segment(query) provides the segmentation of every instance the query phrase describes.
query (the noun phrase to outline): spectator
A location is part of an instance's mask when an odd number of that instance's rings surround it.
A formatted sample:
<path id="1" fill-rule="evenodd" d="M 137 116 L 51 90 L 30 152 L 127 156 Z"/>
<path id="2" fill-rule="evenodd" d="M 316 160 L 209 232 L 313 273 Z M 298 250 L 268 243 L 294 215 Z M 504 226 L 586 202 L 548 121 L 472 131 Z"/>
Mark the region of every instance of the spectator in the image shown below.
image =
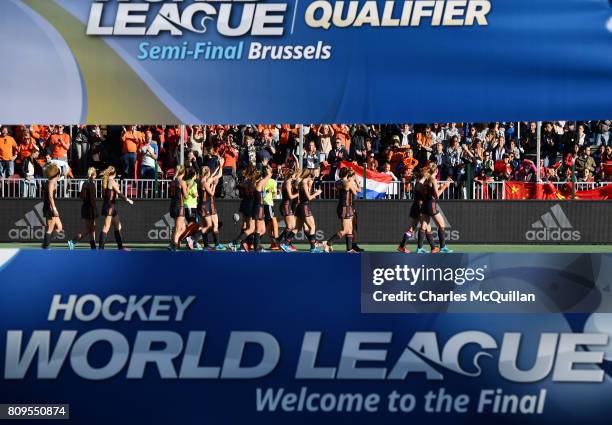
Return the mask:
<path id="1" fill-rule="evenodd" d="M 223 158 L 224 162 L 224 170 L 228 170 L 225 174 L 229 173 L 235 176 L 237 172 L 238 155 L 239 155 L 237 150 L 234 146 L 234 138 L 232 134 L 228 134 L 228 140 L 223 144 L 219 150 L 219 155 Z"/>
<path id="2" fill-rule="evenodd" d="M 584 175 L 584 171 L 587 170 L 592 174 L 595 170 L 596 166 L 595 160 L 590 156 L 590 148 L 588 144 L 581 147 L 578 156 L 575 161 L 575 169 L 579 176 Z"/>
<path id="3" fill-rule="evenodd" d="M 189 147 L 194 153 L 197 157 L 202 158 L 203 151 L 204 145 L 206 141 L 206 133 L 202 125 L 196 125 L 191 128 L 190 138 L 189 139 L 190 143 Z"/>
<path id="4" fill-rule="evenodd" d="M 144 143 L 144 137 L 142 133 L 138 131 L 136 126 L 132 125 L 126 129 L 124 128 L 121 136 L 122 146 L 122 155 L 121 159 L 123 172 L 124 176 L 128 178 L 134 178 L 135 174 L 136 156 L 140 145 Z"/>
<path id="5" fill-rule="evenodd" d="M 585 127 L 583 124 L 579 124 L 577 128 L 577 141 L 576 141 L 578 146 L 582 147 L 589 144 L 588 142 L 588 138 L 585 132 Z"/>
<path id="6" fill-rule="evenodd" d="M 76 131 L 74 139 L 76 151 L 76 165 L 75 170 L 78 175 L 85 175 L 88 167 L 89 167 L 88 160 L 89 150 L 90 146 L 89 139 L 89 132 L 85 125 L 78 125 Z"/>
<path id="7" fill-rule="evenodd" d="M 503 160 L 504 155 L 506 155 L 505 142 L 505 140 L 503 136 L 499 136 L 496 143 L 496 147 L 495 148 L 493 157 L 494 161 Z"/>
<path id="8" fill-rule="evenodd" d="M 405 147 L 414 146 L 414 135 L 411 127 L 410 124 L 403 124 L 399 136 L 400 142 L 400 146 Z"/>
<path id="9" fill-rule="evenodd" d="M 156 168 L 159 152 L 159 148 L 156 142 L 153 141 L 153 134 L 148 130 L 145 134 L 145 138 L 143 144 L 140 146 L 139 151 L 141 157 L 140 174 L 141 178 L 152 180 L 156 178 Z"/>
<path id="10" fill-rule="evenodd" d="M 319 141 L 320 148 L 322 153 L 324 154 L 327 161 L 329 154 L 333 148 L 332 145 L 332 141 L 334 134 L 332 127 L 326 124 L 320 127 L 318 131 Z"/>
<path id="11" fill-rule="evenodd" d="M 596 146 L 604 145 L 608 145 L 610 134 L 610 130 L 612 126 L 612 120 L 601 120 L 599 121 L 593 121 L 592 124 L 593 144 Z"/>
<path id="12" fill-rule="evenodd" d="M 320 165 L 320 154 L 316 147 L 315 142 L 311 141 L 308 146 L 304 154 L 303 163 L 303 168 L 312 170 L 319 169 Z"/>
<path id="13" fill-rule="evenodd" d="M 61 173 L 63 176 L 67 176 L 69 172 L 68 158 L 68 154 L 71 144 L 70 136 L 64 132 L 64 125 L 55 125 L 53 134 L 49 137 L 48 144 L 48 150 L 50 157 L 60 168 Z"/>
<path id="14" fill-rule="evenodd" d="M 18 148 L 15 139 L 8 134 L 8 127 L 2 126 L 0 133 L 0 178 L 9 177 L 14 174 L 15 159 L 17 158 Z"/>
<path id="15" fill-rule="evenodd" d="M 335 168 L 337 168 L 341 161 L 345 161 L 349 159 L 349 155 L 344 146 L 342 139 L 338 138 L 335 141 L 335 148 L 329 153 L 328 162 L 332 165 L 333 170 L 335 174 Z"/>

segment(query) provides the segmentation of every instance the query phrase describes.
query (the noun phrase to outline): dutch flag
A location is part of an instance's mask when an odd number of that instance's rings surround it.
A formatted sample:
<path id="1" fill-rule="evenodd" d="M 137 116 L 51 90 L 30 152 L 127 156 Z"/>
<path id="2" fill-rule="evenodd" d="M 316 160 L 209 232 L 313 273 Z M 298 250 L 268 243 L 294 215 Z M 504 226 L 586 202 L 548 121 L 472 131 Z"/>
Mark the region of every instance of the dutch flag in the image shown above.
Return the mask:
<path id="1" fill-rule="evenodd" d="M 381 173 L 368 170 L 366 172 L 365 199 L 385 199 L 389 186 L 393 180 L 391 176 Z M 363 182 L 364 167 L 354 163 L 343 161 L 339 168 L 343 168 L 345 167 L 352 168 L 355 172 L 357 176 L 360 176 Z M 364 198 L 364 191 L 362 190 L 359 195 L 359 198 Z"/>

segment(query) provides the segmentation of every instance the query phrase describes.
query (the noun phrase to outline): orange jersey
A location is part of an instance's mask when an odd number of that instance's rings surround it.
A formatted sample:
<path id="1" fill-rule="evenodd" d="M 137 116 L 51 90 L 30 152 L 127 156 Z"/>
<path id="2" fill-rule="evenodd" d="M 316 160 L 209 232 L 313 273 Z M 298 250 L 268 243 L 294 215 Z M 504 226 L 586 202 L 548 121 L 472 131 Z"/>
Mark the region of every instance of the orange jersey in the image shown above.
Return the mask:
<path id="1" fill-rule="evenodd" d="M 0 160 L 7 161 L 13 160 L 14 155 L 17 150 L 17 146 L 16 142 L 14 138 L 10 136 L 6 136 L 4 137 L 0 136 Z"/>
<path id="2" fill-rule="evenodd" d="M 70 136 L 64 133 L 62 134 L 54 134 L 49 137 L 48 145 L 51 150 L 51 157 L 54 159 L 67 158 L 70 145 Z"/>
<path id="3" fill-rule="evenodd" d="M 19 156 L 22 159 L 30 157 L 32 153 L 38 150 L 36 143 L 31 139 L 29 143 L 23 142 L 18 146 Z"/>
<path id="4" fill-rule="evenodd" d="M 139 147 L 144 141 L 144 136 L 142 132 L 136 131 L 125 131 L 122 136 L 122 153 L 136 153 Z"/>

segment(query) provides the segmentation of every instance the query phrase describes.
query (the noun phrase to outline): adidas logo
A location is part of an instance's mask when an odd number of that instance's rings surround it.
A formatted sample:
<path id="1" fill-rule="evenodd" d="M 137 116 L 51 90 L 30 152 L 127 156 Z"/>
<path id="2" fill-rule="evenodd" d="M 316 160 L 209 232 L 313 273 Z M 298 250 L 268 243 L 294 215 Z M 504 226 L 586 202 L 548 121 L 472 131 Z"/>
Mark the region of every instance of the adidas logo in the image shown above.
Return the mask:
<path id="1" fill-rule="evenodd" d="M 531 225 L 532 230 L 528 230 L 525 236 L 528 241 L 555 241 L 559 242 L 566 241 L 581 241 L 581 233 L 577 230 L 575 230 L 559 204 L 556 204 L 538 220 Z"/>
<path id="2" fill-rule="evenodd" d="M 303 230 L 301 230 L 295 234 L 294 240 L 302 242 L 307 240 L 307 237 Z M 315 239 L 318 241 L 322 241 L 326 239 L 324 230 L 318 229 L 317 229 L 315 233 Z M 284 220 L 285 219 L 280 218 L 278 221 L 279 232 L 281 232 L 286 228 L 286 224 Z"/>
<path id="3" fill-rule="evenodd" d="M 451 224 L 444 213 L 439 204 L 438 203 L 437 207 L 444 224 L 445 230 L 446 241 L 458 241 L 460 238 L 460 232 L 457 230 L 453 230 Z M 435 240 L 439 240 L 438 234 L 438 230 L 437 225 L 434 220 L 431 220 L 432 234 Z M 416 239 L 416 231 L 412 239 Z"/>
<path id="4" fill-rule="evenodd" d="M 159 240 L 168 241 L 171 239 L 172 231 L 175 225 L 175 220 L 171 217 L 170 213 L 166 213 L 162 218 L 154 224 L 154 228 L 147 232 L 147 236 L 149 240 Z"/>
<path id="5" fill-rule="evenodd" d="M 42 202 L 35 205 L 33 209 L 25 214 L 24 218 L 17 221 L 14 225 L 15 227 L 9 230 L 8 235 L 10 240 L 17 241 L 25 241 L 42 240 L 44 237 L 46 224 L 46 220 L 43 213 L 43 204 Z M 56 240 L 65 240 L 65 232 L 55 233 Z"/>

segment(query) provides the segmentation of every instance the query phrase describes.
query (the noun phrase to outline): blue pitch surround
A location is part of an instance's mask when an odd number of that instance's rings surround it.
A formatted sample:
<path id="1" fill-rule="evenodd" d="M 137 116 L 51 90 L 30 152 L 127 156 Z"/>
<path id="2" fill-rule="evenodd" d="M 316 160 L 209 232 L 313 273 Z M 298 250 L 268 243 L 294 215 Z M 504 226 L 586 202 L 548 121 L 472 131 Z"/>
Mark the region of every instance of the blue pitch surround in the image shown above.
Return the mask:
<path id="1" fill-rule="evenodd" d="M 594 314 L 439 314 L 361 314 L 360 278 L 369 279 L 374 268 L 431 265 L 415 256 L 375 255 L 291 255 L 282 257 L 250 254 L 218 255 L 152 253 L 3 251 L 4 266 L 0 270 L 0 352 L 4 358 L 0 399 L 4 402 L 70 403 L 70 416 L 75 423 L 224 424 L 257 423 L 280 424 L 397 423 L 435 421 L 449 423 L 604 424 L 610 414 L 609 335 L 612 328 L 606 310 L 606 289 L 595 286 L 610 269 L 610 255 L 579 256 L 538 255 L 538 265 L 561 278 L 559 285 L 585 285 L 603 294 Z M 65 361 L 49 365 L 39 353 L 30 365 L 16 363 L 36 329 L 45 344 L 45 331 L 50 331 L 51 353 L 63 359 L 61 348 L 67 349 Z M 435 266 L 457 270 L 512 260 L 507 255 L 439 256 Z M 106 315 L 96 313 L 96 299 L 109 301 L 112 294 L 144 302 L 141 318 L 136 307 L 130 321 L 122 320 L 123 303 L 111 303 Z M 360 411 L 306 412 L 307 406 L 327 409 L 343 397 L 346 409 L 350 397 L 369 397 L 368 412 L 363 404 Z M 49 321 L 54 295 L 63 303 L 75 294 L 75 314 L 66 322 L 65 310 Z M 286 398 L 271 412 L 269 403 L 257 412 L 258 392 L 277 396 L 282 388 Z M 438 397 L 440 391 L 454 396 L 451 413 L 441 413 L 449 406 L 431 401 L 427 412 L 426 395 Z M 540 272 L 524 272 L 520 279 L 537 286 Z M 504 401 L 509 409 L 515 396 L 521 413 L 500 413 Z M 88 339 L 111 337 L 116 349 L 108 342 L 94 342 L 83 356 Z M 505 277 L 489 269 L 485 274 L 489 285 Z M 589 262 L 588 266 L 564 271 L 572 259 Z M 144 363 L 146 351 L 157 351 L 158 364 Z M 172 295 L 188 306 L 179 319 Z M 151 316 L 153 300 L 170 308 Z M 8 338 L 23 338 L 20 351 L 16 343 L 5 345 Z M 198 342 L 198 331 L 206 331 L 203 349 Z M 514 263 L 525 263 L 527 256 L 517 256 Z M 239 338 L 255 342 L 247 343 L 242 352 Z M 572 361 L 586 362 L 567 368 Z M 316 396 L 326 394 L 318 405 Z M 495 413 L 495 396 L 500 402 Z M 146 338 L 157 340 L 148 346 Z"/>

